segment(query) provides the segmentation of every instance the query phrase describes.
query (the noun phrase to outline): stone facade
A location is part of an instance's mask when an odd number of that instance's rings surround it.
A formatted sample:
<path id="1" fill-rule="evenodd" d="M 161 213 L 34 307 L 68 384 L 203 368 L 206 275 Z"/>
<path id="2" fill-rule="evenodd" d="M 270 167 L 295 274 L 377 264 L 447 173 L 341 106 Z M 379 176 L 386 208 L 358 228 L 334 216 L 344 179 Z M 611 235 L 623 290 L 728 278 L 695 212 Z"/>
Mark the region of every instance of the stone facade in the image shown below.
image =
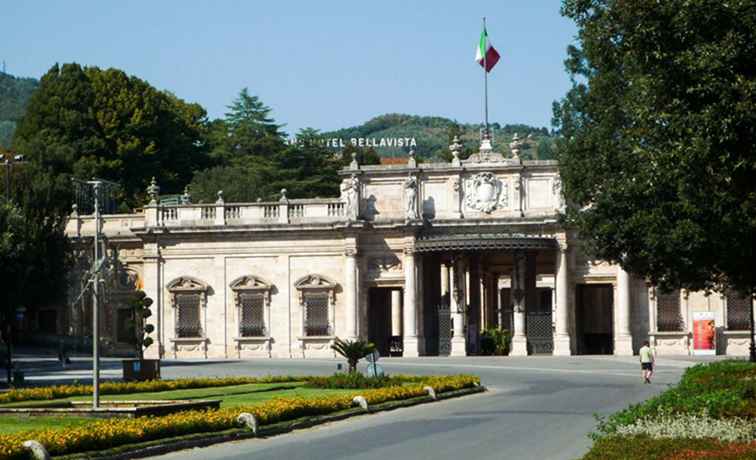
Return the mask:
<path id="1" fill-rule="evenodd" d="M 727 295 L 679 292 L 677 303 L 666 293 L 660 308 L 657 290 L 614 265 L 585 258 L 580 242 L 557 222 L 564 203 L 555 161 L 524 161 L 485 150 L 465 161 L 459 160 L 459 144 L 454 142 L 452 163 L 417 163 L 412 155 L 407 165 L 361 166 L 354 162 L 342 172 L 341 197 L 329 199 L 289 200 L 284 194 L 275 202 L 225 203 L 220 193 L 217 203 L 160 205 L 155 187 L 151 189 L 152 201 L 138 214 L 104 216 L 104 230 L 121 282 L 115 286 L 101 326 L 113 349 L 129 349 L 123 334 L 128 316 L 122 312 L 129 289 L 144 289 L 155 301 L 149 321 L 155 324 L 157 345 L 146 350 L 149 357 L 194 358 L 333 357 L 330 345 L 336 337 L 371 339 L 386 354 L 459 356 L 481 352 L 481 331 L 500 326 L 513 332 L 511 355 L 550 353 L 561 355 L 603 353 L 630 355 L 648 338 L 662 355 L 691 353 L 692 311 L 713 311 L 716 315 L 719 353 L 746 354 L 749 334 L 740 329 L 745 303 L 736 307 Z M 92 218 L 74 214 L 67 231 L 83 248 L 95 231 Z M 86 299 L 68 307 L 68 334 L 86 335 L 87 304 Z"/>

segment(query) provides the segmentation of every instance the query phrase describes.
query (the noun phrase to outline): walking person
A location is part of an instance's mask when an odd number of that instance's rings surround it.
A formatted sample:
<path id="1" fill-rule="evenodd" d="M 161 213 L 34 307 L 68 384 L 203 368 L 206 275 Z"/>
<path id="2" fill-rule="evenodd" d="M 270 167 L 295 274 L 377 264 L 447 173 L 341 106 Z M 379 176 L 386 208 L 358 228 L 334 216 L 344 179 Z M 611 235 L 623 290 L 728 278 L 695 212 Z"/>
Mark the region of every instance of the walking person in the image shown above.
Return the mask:
<path id="1" fill-rule="evenodd" d="M 642 377 L 644 383 L 650 384 L 654 369 L 655 359 L 653 350 L 650 348 L 649 341 L 644 341 L 643 345 L 639 351 L 639 356 L 641 365 Z"/>

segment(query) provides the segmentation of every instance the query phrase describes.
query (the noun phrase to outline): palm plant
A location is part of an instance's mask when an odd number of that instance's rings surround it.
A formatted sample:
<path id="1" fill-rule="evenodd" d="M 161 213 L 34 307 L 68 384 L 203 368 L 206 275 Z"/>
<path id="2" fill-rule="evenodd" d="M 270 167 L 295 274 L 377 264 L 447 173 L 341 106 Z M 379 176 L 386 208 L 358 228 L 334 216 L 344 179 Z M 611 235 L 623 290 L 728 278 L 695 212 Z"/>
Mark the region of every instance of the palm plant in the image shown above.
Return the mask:
<path id="1" fill-rule="evenodd" d="M 357 363 L 361 359 L 376 350 L 373 343 L 361 340 L 343 340 L 336 338 L 331 348 L 348 361 L 348 372 L 351 373 L 356 372 Z"/>

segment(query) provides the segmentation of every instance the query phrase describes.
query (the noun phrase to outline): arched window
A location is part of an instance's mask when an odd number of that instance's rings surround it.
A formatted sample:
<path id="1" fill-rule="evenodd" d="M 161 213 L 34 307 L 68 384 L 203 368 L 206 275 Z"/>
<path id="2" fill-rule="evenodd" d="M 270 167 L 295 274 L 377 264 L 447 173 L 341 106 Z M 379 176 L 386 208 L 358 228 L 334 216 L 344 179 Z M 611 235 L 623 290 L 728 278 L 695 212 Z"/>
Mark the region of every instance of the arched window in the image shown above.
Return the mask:
<path id="1" fill-rule="evenodd" d="M 233 281 L 230 285 L 233 292 L 238 314 L 238 331 L 239 337 L 264 337 L 269 335 L 270 313 L 270 303 L 272 287 L 269 283 L 256 276 L 249 275 L 240 277 Z"/>
<path id="2" fill-rule="evenodd" d="M 171 304 L 175 310 L 175 338 L 202 338 L 205 336 L 203 328 L 204 320 L 204 309 L 206 305 L 208 286 L 207 284 L 192 277 L 185 276 L 176 279 L 169 283 L 167 287 L 171 297 Z"/>
<path id="3" fill-rule="evenodd" d="M 299 301 L 303 308 L 303 336 L 332 336 L 334 332 L 335 293 L 337 288 L 337 284 L 320 275 L 309 275 L 300 279 L 295 283 L 295 287 L 299 294 Z"/>

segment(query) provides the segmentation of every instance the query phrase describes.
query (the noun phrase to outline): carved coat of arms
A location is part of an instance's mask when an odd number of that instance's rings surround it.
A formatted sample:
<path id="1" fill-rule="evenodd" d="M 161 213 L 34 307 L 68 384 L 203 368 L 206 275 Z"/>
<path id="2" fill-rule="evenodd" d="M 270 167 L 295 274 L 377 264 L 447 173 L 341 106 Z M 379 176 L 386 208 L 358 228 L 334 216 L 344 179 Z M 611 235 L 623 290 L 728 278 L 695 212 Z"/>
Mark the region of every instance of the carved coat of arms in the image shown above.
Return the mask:
<path id="1" fill-rule="evenodd" d="M 506 207 L 508 203 L 508 195 L 507 184 L 502 183 L 492 172 L 482 172 L 473 176 L 465 181 L 465 205 L 469 208 L 484 212 L 489 213 L 499 207 Z"/>

